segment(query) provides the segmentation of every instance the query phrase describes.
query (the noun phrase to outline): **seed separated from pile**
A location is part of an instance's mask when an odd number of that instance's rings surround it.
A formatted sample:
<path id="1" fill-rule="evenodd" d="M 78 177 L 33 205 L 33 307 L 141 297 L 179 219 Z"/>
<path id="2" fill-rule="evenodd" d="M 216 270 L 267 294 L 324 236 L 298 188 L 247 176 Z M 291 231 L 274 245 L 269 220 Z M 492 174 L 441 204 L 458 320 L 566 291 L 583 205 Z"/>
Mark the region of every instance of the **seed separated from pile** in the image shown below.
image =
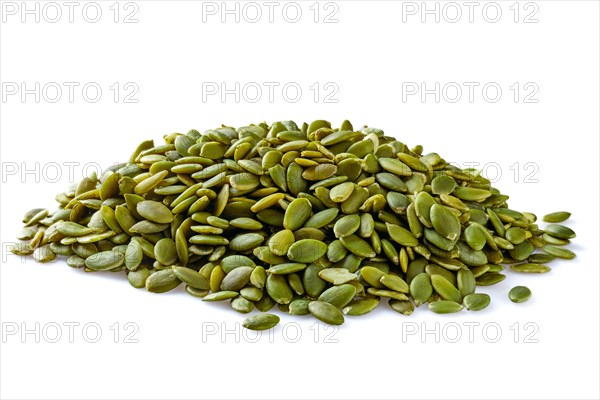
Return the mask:
<path id="1" fill-rule="evenodd" d="M 327 121 L 319 120 L 299 126 L 291 120 L 232 128 L 225 125 L 202 133 L 194 130 L 166 135 L 162 144 L 144 140 L 125 162 L 111 166 L 99 177 L 93 174 L 55 197 L 60 206 L 55 212 L 37 208 L 25 213 L 18 243 L 11 247 L 12 253 L 48 263 L 63 255 L 70 267 L 93 271 L 125 272 L 132 286 L 160 294 L 181 286 L 188 294 L 208 302 L 223 301 L 240 313 L 263 312 L 247 318 L 242 325 L 251 330 L 272 329 L 280 318 L 267 312 L 275 306 L 294 315 L 310 315 L 328 324 L 341 325 L 345 317 L 367 314 L 384 301 L 398 314 L 409 315 L 423 303 L 436 314 L 485 309 L 491 301 L 489 295 L 476 292 L 477 287 L 497 284 L 505 279 L 503 263 L 518 273 L 545 273 L 551 269 L 546 265 L 556 258 L 571 259 L 576 255 L 565 247 L 577 234 L 563 223 L 571 214 L 563 211 L 546 215 L 543 220 L 551 224 L 541 229 L 534 214 L 508 209 L 507 198 L 475 169 L 460 169 L 446 162 L 437 152 L 425 153 L 420 145 L 412 148 L 373 127 L 354 128 L 348 120 L 336 129 Z M 527 288 L 517 287 L 508 294 L 512 301 L 523 302 L 531 295 Z"/>
<path id="2" fill-rule="evenodd" d="M 514 286 L 509 292 L 508 296 L 511 301 L 517 303 L 521 303 L 526 301 L 530 298 L 532 293 L 530 289 L 524 286 Z"/>

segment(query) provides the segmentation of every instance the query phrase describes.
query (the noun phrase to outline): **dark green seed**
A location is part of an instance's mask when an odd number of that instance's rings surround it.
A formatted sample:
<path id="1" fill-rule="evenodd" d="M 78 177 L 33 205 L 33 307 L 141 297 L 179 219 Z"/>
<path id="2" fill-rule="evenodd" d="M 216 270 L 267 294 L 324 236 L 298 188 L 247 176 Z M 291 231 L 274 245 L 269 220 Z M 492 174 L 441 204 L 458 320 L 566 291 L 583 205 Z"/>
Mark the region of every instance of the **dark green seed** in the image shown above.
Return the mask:
<path id="1" fill-rule="evenodd" d="M 530 289 L 524 286 L 514 286 L 509 292 L 508 296 L 511 301 L 517 303 L 521 303 L 526 301 L 530 298 L 532 293 Z"/>
<path id="2" fill-rule="evenodd" d="M 477 311 L 481 310 L 485 308 L 489 305 L 491 299 L 489 295 L 482 293 L 473 293 L 464 297 L 463 303 L 468 310 L 473 311 Z"/>
<path id="3" fill-rule="evenodd" d="M 321 321 L 331 325 L 339 325 L 343 324 L 344 320 L 343 315 L 338 308 L 328 303 L 320 301 L 311 301 L 308 306 L 308 308 L 311 314 Z"/>
<path id="4" fill-rule="evenodd" d="M 262 330 L 266 330 L 275 327 L 279 323 L 280 319 L 277 315 L 271 314 L 259 314 L 248 317 L 244 320 L 242 324 L 246 329 L 261 331 Z"/>

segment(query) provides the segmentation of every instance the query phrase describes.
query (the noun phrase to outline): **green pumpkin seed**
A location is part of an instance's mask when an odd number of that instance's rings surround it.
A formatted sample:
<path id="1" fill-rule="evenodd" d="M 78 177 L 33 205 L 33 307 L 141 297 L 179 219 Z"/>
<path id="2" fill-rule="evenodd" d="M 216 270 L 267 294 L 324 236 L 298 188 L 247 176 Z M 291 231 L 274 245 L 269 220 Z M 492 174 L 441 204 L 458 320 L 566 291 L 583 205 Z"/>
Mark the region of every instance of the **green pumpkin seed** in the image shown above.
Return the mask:
<path id="1" fill-rule="evenodd" d="M 56 259 L 56 254 L 51 250 L 49 246 L 45 245 L 47 246 L 42 246 L 35 249 L 32 254 L 35 261 L 41 263 L 45 263 L 50 262 Z"/>
<path id="2" fill-rule="evenodd" d="M 276 302 L 280 304 L 288 304 L 292 301 L 293 297 L 293 292 L 284 276 L 275 274 L 269 274 L 266 280 L 266 288 L 267 292 L 272 299 Z"/>
<path id="3" fill-rule="evenodd" d="M 457 284 L 460 294 L 463 298 L 471 294 L 475 293 L 476 287 L 476 279 L 472 271 L 466 268 L 458 271 L 457 274 Z"/>
<path id="4" fill-rule="evenodd" d="M 146 282 L 150 274 L 149 270 L 146 268 L 139 268 L 134 271 L 130 271 L 127 273 L 127 277 L 130 284 L 135 288 L 143 288 L 146 286 Z"/>
<path id="5" fill-rule="evenodd" d="M 311 313 L 308 309 L 308 305 L 311 301 L 312 300 L 304 299 L 296 299 L 289 304 L 289 314 L 292 315 L 307 315 Z"/>
<path id="6" fill-rule="evenodd" d="M 233 255 L 225 257 L 221 260 L 221 267 L 225 273 L 229 273 L 236 268 L 243 266 L 255 267 L 256 265 L 253 260 L 246 256 L 240 255 Z"/>
<path id="7" fill-rule="evenodd" d="M 303 226 L 310 216 L 312 210 L 312 206 L 309 200 L 304 198 L 298 198 L 291 202 L 288 206 L 285 212 L 284 219 L 283 223 L 285 228 L 292 231 L 296 230 Z"/>
<path id="8" fill-rule="evenodd" d="M 526 238 L 526 234 L 524 229 L 517 227 L 512 227 L 508 229 L 507 229 L 505 233 L 505 236 L 507 240 L 516 245 L 522 243 Z"/>
<path id="9" fill-rule="evenodd" d="M 439 275 L 431 275 L 431 282 L 434 289 L 444 300 L 448 300 L 460 303 L 462 302 L 462 297 L 458 289 L 447 280 L 443 277 Z"/>
<path id="10" fill-rule="evenodd" d="M 356 274 L 350 273 L 347 269 L 341 268 L 328 268 L 318 272 L 318 277 L 325 281 L 329 282 L 335 285 L 340 285 L 351 281 L 357 278 Z M 309 286 L 308 287 L 305 281 L 305 288 L 307 288 L 307 293 Z"/>
<path id="11" fill-rule="evenodd" d="M 463 186 L 455 188 L 453 192 L 454 196 L 455 196 L 461 200 L 479 202 L 481 202 L 491 196 L 491 192 L 487 190 L 470 187 L 461 187 Z"/>
<path id="12" fill-rule="evenodd" d="M 412 314 L 414 310 L 415 307 L 414 307 L 413 303 L 407 300 L 401 300 L 391 299 L 389 302 L 391 309 L 399 313 L 407 316 Z"/>
<path id="13" fill-rule="evenodd" d="M 229 248 L 234 251 L 245 251 L 250 250 L 256 247 L 264 241 L 264 237 L 260 234 L 256 233 L 248 233 L 246 234 L 242 234 L 235 237 L 229 242 Z M 221 244 L 227 244 L 225 243 L 218 243 Z"/>
<path id="14" fill-rule="evenodd" d="M 177 254 L 176 250 L 175 243 L 172 239 L 168 238 L 163 238 L 157 242 L 154 248 L 155 256 L 156 260 L 163 265 L 170 266 L 176 262 L 177 258 Z"/>
<path id="15" fill-rule="evenodd" d="M 327 282 L 319 276 L 319 273 L 325 268 L 317 264 L 310 264 L 304 271 L 302 278 L 302 283 L 307 295 L 312 298 L 317 298 L 324 290 L 326 286 Z"/>
<path id="16" fill-rule="evenodd" d="M 247 313 L 251 312 L 254 308 L 254 303 L 251 301 L 241 296 L 238 296 L 232 299 L 231 298 L 230 304 L 231 308 L 240 313 Z"/>
<path id="17" fill-rule="evenodd" d="M 551 223 L 557 223 L 562 222 L 568 219 L 571 215 L 571 213 L 564 211 L 557 211 L 559 212 L 555 212 L 547 214 L 543 217 L 543 221 Z"/>
<path id="18" fill-rule="evenodd" d="M 123 254 L 117 252 L 111 251 L 104 251 L 92 255 L 86 258 L 85 264 L 87 268 L 97 271 L 114 269 L 120 267 L 124 263 L 125 257 Z"/>
<path id="19" fill-rule="evenodd" d="M 239 217 L 241 218 L 235 218 L 230 221 L 230 225 L 237 228 L 248 230 L 259 230 L 263 228 L 263 226 L 260 222 L 255 220 L 251 218 L 243 217 Z"/>
<path id="20" fill-rule="evenodd" d="M 433 293 L 433 288 L 429 274 L 425 273 L 420 273 L 414 277 L 411 281 L 410 286 L 410 293 L 417 306 L 426 302 L 430 298 Z"/>
<path id="21" fill-rule="evenodd" d="M 400 244 L 404 246 L 408 246 L 413 247 L 418 245 L 418 241 L 410 231 L 400 226 L 395 224 L 391 224 L 386 222 L 387 231 L 391 239 Z"/>
<path id="22" fill-rule="evenodd" d="M 315 261 L 326 254 L 327 250 L 327 245 L 320 241 L 312 239 L 302 239 L 292 244 L 288 249 L 287 256 L 289 260 L 302 263 L 310 263 Z"/>
<path id="23" fill-rule="evenodd" d="M 343 284 L 338 286 L 334 286 L 324 291 L 318 298 L 319 301 L 325 302 L 330 304 L 338 308 L 342 308 L 352 301 L 352 300 L 356 294 L 356 289 L 353 285 L 347 284 Z"/>
<path id="24" fill-rule="evenodd" d="M 149 277 L 147 277 L 145 286 L 147 291 L 157 293 L 163 293 L 172 290 L 180 285 L 181 281 L 175 274 L 172 269 L 169 268 L 152 273 Z"/>
<path id="25" fill-rule="evenodd" d="M 204 276 L 198 272 L 192 269 L 184 267 L 177 266 L 173 266 L 173 271 L 176 277 L 180 280 L 185 283 L 189 286 L 201 290 L 210 290 L 210 285 L 208 279 Z"/>
<path id="26" fill-rule="evenodd" d="M 242 266 L 237 268 L 226 274 L 222 281 L 219 288 L 223 291 L 238 291 L 241 289 L 249 282 L 251 274 L 254 268 L 246 266 Z"/>
<path id="27" fill-rule="evenodd" d="M 434 178 L 431 183 L 432 188 L 432 192 L 439 195 L 444 194 L 451 194 L 456 187 L 456 181 L 451 177 L 447 175 L 441 175 Z"/>
<path id="28" fill-rule="evenodd" d="M 403 293 L 398 292 L 391 290 L 383 289 L 379 289 L 371 287 L 367 289 L 367 293 L 375 296 L 386 297 L 387 297 L 398 300 L 408 300 L 408 297 Z"/>
<path id="29" fill-rule="evenodd" d="M 307 266 L 307 264 L 301 263 L 284 263 L 276 265 L 270 267 L 266 272 L 272 274 L 278 274 L 282 275 L 289 274 L 304 270 Z"/>
<path id="30" fill-rule="evenodd" d="M 62 221 L 56 225 L 56 230 L 60 233 L 66 236 L 81 236 L 88 235 L 94 233 L 94 230 L 76 223 L 66 221 Z"/>
<path id="31" fill-rule="evenodd" d="M 280 318 L 276 315 L 272 314 L 259 314 L 248 317 L 244 320 L 242 324 L 244 328 L 257 331 L 267 330 L 272 328 L 276 326 L 280 322 Z"/>
<path id="32" fill-rule="evenodd" d="M 408 165 L 397 159 L 389 158 L 379 158 L 378 162 L 383 169 L 389 172 L 399 176 L 408 176 L 412 175 L 412 172 Z"/>
<path id="33" fill-rule="evenodd" d="M 466 295 L 463 300 L 463 303 L 466 308 L 471 311 L 477 311 L 481 310 L 485 308 L 489 305 L 491 299 L 488 294 L 480 293 L 471 293 L 473 294 Z"/>
<path id="34" fill-rule="evenodd" d="M 530 256 L 527 260 L 531 263 L 538 264 L 543 264 L 548 263 L 555 259 L 557 257 L 550 254 L 540 253 L 535 253 Z"/>
<path id="35" fill-rule="evenodd" d="M 333 202 L 340 203 L 348 199 L 354 190 L 354 184 L 349 182 L 344 182 L 333 187 L 329 194 L 330 198 Z"/>
<path id="36" fill-rule="evenodd" d="M 476 278 L 476 282 L 477 286 L 488 286 L 496 284 L 502 281 L 506 278 L 506 276 L 497 272 L 487 272 Z"/>
<path id="37" fill-rule="evenodd" d="M 363 298 L 365 299 L 360 299 L 350 302 L 347 306 L 342 309 L 343 314 L 354 316 L 363 315 L 368 313 L 374 310 L 379 304 L 380 300 L 377 298 Z"/>
<path id="38" fill-rule="evenodd" d="M 173 215 L 169 209 L 164 205 L 160 203 L 153 201 L 146 200 L 137 204 L 136 209 L 139 214 L 144 218 L 150 221 L 155 222 L 159 224 L 165 224 L 173 222 Z"/>
<path id="39" fill-rule="evenodd" d="M 67 260 L 67 265 L 68 265 L 73 268 L 81 268 L 85 267 L 85 259 L 76 255 L 71 255 Z"/>
<path id="40" fill-rule="evenodd" d="M 344 320 L 343 314 L 340 311 L 340 310 L 333 305 L 322 301 L 311 301 L 308 305 L 308 309 L 312 315 L 321 321 L 331 325 L 339 325 L 343 324 Z"/>
<path id="41" fill-rule="evenodd" d="M 486 236 L 484 229 L 480 224 L 474 223 L 467 227 L 464 231 L 465 236 L 465 240 L 470 247 L 475 250 L 482 250 L 486 243 L 487 243 Z"/>
<path id="42" fill-rule="evenodd" d="M 231 299 L 239 295 L 238 294 L 238 293 L 234 291 L 219 291 L 208 294 L 201 300 L 210 302 L 217 301 L 222 301 Z"/>
<path id="43" fill-rule="evenodd" d="M 551 270 L 548 266 L 532 263 L 525 263 L 523 264 L 512 265 L 511 264 L 510 269 L 517 272 L 532 273 L 545 273 L 550 271 Z"/>
<path id="44" fill-rule="evenodd" d="M 409 286 L 403 279 L 396 275 L 390 274 L 385 274 L 379 280 L 381 284 L 390 289 L 396 291 L 404 293 L 409 293 Z"/>
<path id="45" fill-rule="evenodd" d="M 550 224 L 545 227 L 544 230 L 546 233 L 556 238 L 563 239 L 571 239 L 576 237 L 575 232 L 571 229 L 565 226 L 556 224 Z"/>
<path id="46" fill-rule="evenodd" d="M 335 224 L 333 228 L 334 233 L 336 238 L 346 237 L 351 235 L 355 233 L 359 229 L 361 221 L 360 215 L 355 214 L 347 215 L 339 219 Z"/>
<path id="47" fill-rule="evenodd" d="M 430 219 L 434 229 L 443 237 L 449 240 L 456 240 L 459 236 L 461 232 L 461 227 L 459 219 L 445 206 L 434 204 L 430 209 Z"/>
<path id="48" fill-rule="evenodd" d="M 310 217 L 305 223 L 304 226 L 307 227 L 318 228 L 322 228 L 333 222 L 339 213 L 339 209 L 335 208 L 330 208 L 332 209 L 327 209 L 319 212 Z"/>
<path id="49" fill-rule="evenodd" d="M 139 242 L 135 241 L 131 241 L 127 246 L 125 254 L 125 258 L 124 262 L 128 270 L 132 271 L 137 269 L 137 268 L 141 263 L 143 259 L 143 252 L 142 247 Z"/>
<path id="50" fill-rule="evenodd" d="M 428 308 L 432 311 L 439 314 L 453 313 L 461 311 L 464 307 L 462 305 L 456 302 L 447 300 L 440 300 L 429 303 Z"/>
<path id="51" fill-rule="evenodd" d="M 534 246 L 527 240 L 523 242 L 514 246 L 514 248 L 509 250 L 509 253 L 512 258 L 517 261 L 522 261 L 527 259 L 531 255 L 534 250 Z"/>
<path id="52" fill-rule="evenodd" d="M 242 289 L 241 288 L 240 295 L 242 296 L 248 300 L 253 301 L 259 301 L 262 297 L 264 292 L 260 289 L 255 287 L 246 287 Z"/>
<path id="53" fill-rule="evenodd" d="M 538 243 L 540 248 L 547 244 L 559 246 L 564 246 L 569 244 L 571 240 L 567 239 L 563 239 L 557 238 L 548 234 L 549 233 L 544 233 L 541 237 L 541 241 Z M 532 244 L 534 244 L 533 241 Z"/>
<path id="54" fill-rule="evenodd" d="M 136 195 L 142 195 L 152 190 L 168 175 L 168 171 L 164 170 L 164 171 L 159 172 L 140 182 L 135 186 L 134 191 Z"/>
<path id="55" fill-rule="evenodd" d="M 21 256 L 25 256 L 33 254 L 35 249 L 30 246 L 29 244 L 21 242 L 22 243 L 15 243 L 11 245 L 10 245 L 9 249 L 13 254 Z"/>
<path id="56" fill-rule="evenodd" d="M 432 206 L 436 203 L 432 196 L 425 192 L 420 192 L 416 197 L 414 201 L 416 214 L 420 222 L 425 226 L 429 228 L 433 228 L 430 216 L 430 211 Z"/>
<path id="57" fill-rule="evenodd" d="M 49 215 L 49 211 L 45 209 L 34 209 L 27 214 L 23 220 L 23 222 L 28 221 L 25 223 L 25 227 L 30 227 L 35 225 L 45 218 Z M 34 214 L 32 212 L 34 211 L 38 211 Z"/>
<path id="58" fill-rule="evenodd" d="M 509 292 L 508 296 L 511 301 L 517 303 L 521 303 L 526 301 L 530 298 L 532 293 L 530 289 L 524 286 L 514 286 Z"/>

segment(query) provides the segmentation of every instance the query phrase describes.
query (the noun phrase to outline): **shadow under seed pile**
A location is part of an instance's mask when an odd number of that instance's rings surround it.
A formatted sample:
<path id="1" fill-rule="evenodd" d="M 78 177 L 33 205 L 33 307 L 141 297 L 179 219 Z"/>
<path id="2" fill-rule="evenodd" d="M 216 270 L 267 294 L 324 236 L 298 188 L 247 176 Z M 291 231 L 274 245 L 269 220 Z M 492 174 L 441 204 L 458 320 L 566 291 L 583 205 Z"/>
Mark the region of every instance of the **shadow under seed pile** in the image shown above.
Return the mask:
<path id="1" fill-rule="evenodd" d="M 149 141 L 142 142 L 127 162 L 109 168 L 99 179 L 92 175 L 55 198 L 61 206 L 54 212 L 37 208 L 25 214 L 24 227 L 13 253 L 33 256 L 37 262 L 47 262 L 66 255 L 69 266 L 90 271 L 126 272 L 130 285 L 158 293 L 167 292 L 184 283 L 186 292 L 205 301 L 229 301 L 234 310 L 247 314 L 256 308 L 264 313 L 275 306 L 294 315 L 310 314 L 329 324 L 343 324 L 345 315 L 361 315 L 370 312 L 384 299 L 397 312 L 408 315 L 425 302 L 433 312 L 445 313 L 486 308 L 491 298 L 485 293 L 475 293 L 476 287 L 496 284 L 505 278 L 503 264 L 520 273 L 544 273 L 551 269 L 545 265 L 556 257 L 570 259 L 576 255 L 563 247 L 576 235 L 570 228 L 556 224 L 569 218 L 567 211 L 548 214 L 544 220 L 553 223 L 540 230 L 534 214 L 508 209 L 505 196 L 475 169 L 460 169 L 446 163 L 438 153 L 424 153 L 421 145 L 411 149 L 377 128 L 354 129 L 348 120 L 335 130 L 328 121 L 319 120 L 299 127 L 292 121 L 214 129 L 201 134 L 197 130 L 165 136 L 163 145 Z M 276 315 L 260 314 L 247 318 L 243 325 L 250 329 L 269 329 L 280 321 Z M 531 294 L 526 287 L 511 292 L 511 301 L 526 301 Z"/>

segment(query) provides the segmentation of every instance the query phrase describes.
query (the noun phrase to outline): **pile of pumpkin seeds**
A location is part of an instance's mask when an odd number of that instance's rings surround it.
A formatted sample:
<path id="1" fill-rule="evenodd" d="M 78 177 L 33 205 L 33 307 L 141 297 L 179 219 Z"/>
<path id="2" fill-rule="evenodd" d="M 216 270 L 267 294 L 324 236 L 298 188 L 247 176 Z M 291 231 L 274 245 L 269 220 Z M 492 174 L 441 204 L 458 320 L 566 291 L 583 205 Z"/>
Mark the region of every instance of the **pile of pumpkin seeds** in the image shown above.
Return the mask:
<path id="1" fill-rule="evenodd" d="M 69 266 L 87 271 L 125 272 L 132 286 L 157 293 L 168 292 L 183 284 L 186 292 L 205 301 L 228 301 L 234 310 L 247 314 L 255 308 L 264 313 L 275 307 L 292 315 L 310 314 L 325 323 L 340 325 L 345 317 L 367 314 L 384 301 L 396 312 L 407 315 L 426 302 L 432 312 L 443 313 L 483 309 L 490 303 L 490 296 L 475 289 L 504 281 L 505 264 L 518 273 L 544 273 L 551 270 L 546 264 L 556 258 L 571 259 L 576 255 L 565 247 L 576 233 L 560 223 L 571 215 L 567 212 L 552 213 L 543 218 L 551 224 L 541 230 L 534 214 L 507 208 L 508 196 L 501 193 L 476 169 L 461 169 L 449 164 L 438 153 L 425 153 L 421 145 L 412 148 L 372 127 L 354 128 L 348 120 L 335 129 L 324 119 L 299 126 L 292 121 L 234 127 L 224 126 L 201 133 L 195 130 L 167 135 L 159 146 L 150 140 L 141 143 L 127 162 L 109 167 L 101 176 L 91 175 L 57 196 L 58 210 L 33 209 L 24 216 L 25 226 L 12 250 L 17 255 L 32 255 L 37 262 L 48 262 L 65 255 Z M 279 323 L 278 315 L 260 314 L 249 317 L 243 324 L 250 329 L 267 329 Z M 510 299 L 518 303 L 527 300 L 532 292 L 521 286 L 511 291 Z"/>

